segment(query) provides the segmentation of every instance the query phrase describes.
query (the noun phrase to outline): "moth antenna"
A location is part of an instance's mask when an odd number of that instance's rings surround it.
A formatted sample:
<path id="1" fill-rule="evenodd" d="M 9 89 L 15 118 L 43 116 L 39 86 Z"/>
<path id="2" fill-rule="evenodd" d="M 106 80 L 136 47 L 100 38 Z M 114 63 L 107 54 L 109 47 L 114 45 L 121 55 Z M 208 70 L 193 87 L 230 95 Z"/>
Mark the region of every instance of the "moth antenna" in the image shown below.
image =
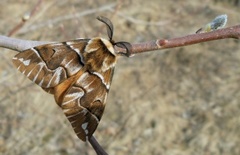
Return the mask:
<path id="1" fill-rule="evenodd" d="M 98 16 L 97 19 L 102 22 L 106 24 L 107 28 L 108 38 L 109 36 L 110 41 L 112 41 L 113 33 L 114 28 L 112 22 L 107 18 L 102 16 Z"/>
<path id="2" fill-rule="evenodd" d="M 125 52 L 119 52 L 119 53 L 128 57 L 131 55 L 132 45 L 128 42 L 117 42 L 113 44 L 117 46 L 118 47 L 123 48 L 127 51 Z"/>

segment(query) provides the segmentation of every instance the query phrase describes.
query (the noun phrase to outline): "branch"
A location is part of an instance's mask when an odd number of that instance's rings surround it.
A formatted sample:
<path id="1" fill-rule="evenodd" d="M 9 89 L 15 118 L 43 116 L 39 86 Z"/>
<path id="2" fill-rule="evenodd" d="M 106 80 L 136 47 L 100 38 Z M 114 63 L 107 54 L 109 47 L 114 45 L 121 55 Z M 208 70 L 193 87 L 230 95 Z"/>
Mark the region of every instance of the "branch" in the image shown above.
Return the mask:
<path id="1" fill-rule="evenodd" d="M 1 47 L 13 50 L 20 52 L 33 47 L 49 43 L 51 42 L 43 41 L 37 41 L 25 40 L 13 38 L 0 35 L 0 47 Z"/>
<path id="2" fill-rule="evenodd" d="M 42 0 L 38 0 L 37 4 L 36 4 L 32 10 L 27 14 L 26 13 L 25 17 L 23 17 L 21 22 L 17 25 L 9 32 L 8 36 L 11 36 L 15 33 L 22 27 L 23 27 L 23 26 L 26 22 L 28 20 L 35 14 L 39 7 L 42 2 Z"/>
<path id="3" fill-rule="evenodd" d="M 229 27 L 222 29 L 221 29 L 206 33 L 203 33 L 193 34 L 181 37 L 169 39 L 159 39 L 147 42 L 135 44 L 132 44 L 132 50 L 131 54 L 135 54 L 152 51 L 155 50 L 160 50 L 170 48 L 185 46 L 189 45 L 196 44 L 204 42 L 216 40 L 225 39 L 229 38 L 240 39 L 240 25 L 236 25 L 236 26 Z"/>
<path id="4" fill-rule="evenodd" d="M 206 33 L 203 33 L 193 34 L 181 37 L 169 39 L 159 39 L 151 41 L 140 43 L 136 43 L 132 44 L 132 49 L 131 53 L 132 55 L 155 50 L 160 50 L 164 49 L 177 47 L 190 45 L 210 41 L 224 39 L 232 38 L 236 39 L 240 39 L 240 25 L 236 25 L 236 26 L 229 27 L 222 29 L 221 29 Z M 51 42 L 43 41 L 38 41 L 24 40 L 12 38 L 0 35 L 0 47 L 11 49 L 20 52 L 32 47 L 49 43 Z M 120 48 L 116 47 L 117 51 L 124 51 L 125 49 Z"/>
<path id="5" fill-rule="evenodd" d="M 96 151 L 97 155 L 108 155 L 100 145 L 94 137 L 95 136 L 91 136 L 89 140 L 90 143 L 94 149 Z"/>

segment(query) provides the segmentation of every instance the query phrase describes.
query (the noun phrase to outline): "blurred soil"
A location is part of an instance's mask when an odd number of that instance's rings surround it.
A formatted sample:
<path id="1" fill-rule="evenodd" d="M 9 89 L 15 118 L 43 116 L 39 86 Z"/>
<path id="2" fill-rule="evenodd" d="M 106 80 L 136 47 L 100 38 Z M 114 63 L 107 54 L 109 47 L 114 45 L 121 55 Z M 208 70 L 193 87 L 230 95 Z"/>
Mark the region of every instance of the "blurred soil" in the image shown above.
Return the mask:
<path id="1" fill-rule="evenodd" d="M 238 40 L 226 39 L 184 47 L 152 52 L 136 55 L 130 58 L 121 58 L 117 64 L 104 115 L 96 132 L 95 136 L 110 155 L 240 155 L 240 68 L 240 44 Z M 89 38 L 97 36 L 107 37 L 104 25 L 96 20 L 96 16 L 102 15 L 111 19 L 115 27 L 114 34 L 114 40 L 118 41 L 123 40 L 133 43 L 142 42 L 159 38 L 172 38 L 191 34 L 220 14 L 228 14 L 228 27 L 240 23 L 239 6 L 234 6 L 233 1 L 214 1 L 208 0 L 198 1 L 152 0 L 148 1 L 144 0 L 135 1 L 129 0 L 122 1 L 90 0 L 86 1 L 76 0 L 50 0 L 43 1 L 33 17 L 20 29 L 12 37 L 31 40 L 52 41 L 63 41 L 76 38 Z M 1 48 L 0 55 L 0 154 L 9 155 L 82 155 L 95 154 L 90 145 L 82 142 L 76 137 L 63 113 L 54 102 L 53 97 L 43 91 L 15 69 L 10 60 L 17 52 Z M 0 7 L 0 35 L 7 35 L 21 20 L 22 16 L 32 10 L 37 1 L 23 0 L 1 0 Z"/>

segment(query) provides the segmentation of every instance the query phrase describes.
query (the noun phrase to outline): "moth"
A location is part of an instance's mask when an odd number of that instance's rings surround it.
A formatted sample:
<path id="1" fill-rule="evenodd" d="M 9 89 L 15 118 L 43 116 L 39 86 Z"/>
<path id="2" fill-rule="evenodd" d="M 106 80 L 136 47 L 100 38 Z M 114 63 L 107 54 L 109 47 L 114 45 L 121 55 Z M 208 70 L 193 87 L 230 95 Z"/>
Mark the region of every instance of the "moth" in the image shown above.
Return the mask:
<path id="1" fill-rule="evenodd" d="M 21 52 L 13 57 L 12 61 L 19 71 L 25 75 L 44 90 L 49 93 L 54 95 L 55 100 L 57 104 L 63 111 L 68 120 L 71 124 L 73 129 L 78 137 L 83 141 L 87 141 L 92 135 L 96 129 L 103 114 L 114 71 L 114 70 L 118 57 L 122 55 L 129 56 L 131 49 L 131 44 L 127 42 L 114 42 L 112 38 L 113 36 L 113 26 L 110 20 L 101 16 L 96 18 L 107 25 L 108 40 L 103 38 L 97 37 L 90 39 L 78 39 L 64 42 L 47 44 L 45 45 L 37 46 Z M 122 53 L 115 50 L 115 46 L 125 49 Z"/>

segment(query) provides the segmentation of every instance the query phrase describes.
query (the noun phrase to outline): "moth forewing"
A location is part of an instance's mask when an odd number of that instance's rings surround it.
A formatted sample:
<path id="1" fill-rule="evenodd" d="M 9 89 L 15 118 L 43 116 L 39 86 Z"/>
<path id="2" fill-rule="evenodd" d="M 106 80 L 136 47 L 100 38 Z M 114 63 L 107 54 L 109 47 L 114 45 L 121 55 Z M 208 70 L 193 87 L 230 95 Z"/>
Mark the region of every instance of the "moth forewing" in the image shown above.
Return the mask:
<path id="1" fill-rule="evenodd" d="M 24 74 L 31 80 L 43 88 L 49 88 L 54 87 L 62 82 L 71 76 L 75 74 L 83 67 L 83 63 L 81 61 L 81 53 L 76 52 L 76 50 L 83 52 L 88 40 L 84 39 L 78 39 L 80 40 L 70 41 L 73 42 L 71 46 L 66 44 L 66 42 L 60 43 L 56 43 L 38 46 L 21 52 L 13 57 L 13 63 L 17 68 L 21 72 Z"/>

